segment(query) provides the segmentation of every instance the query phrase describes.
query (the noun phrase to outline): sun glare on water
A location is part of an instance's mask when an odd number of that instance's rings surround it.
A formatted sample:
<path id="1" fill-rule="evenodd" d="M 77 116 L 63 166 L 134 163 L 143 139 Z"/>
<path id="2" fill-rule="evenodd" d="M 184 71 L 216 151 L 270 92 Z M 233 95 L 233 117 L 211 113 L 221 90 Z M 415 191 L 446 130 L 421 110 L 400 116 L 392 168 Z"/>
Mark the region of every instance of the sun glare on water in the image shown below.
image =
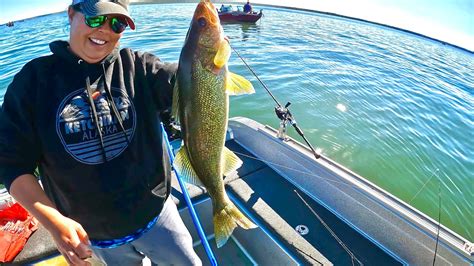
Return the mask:
<path id="1" fill-rule="evenodd" d="M 347 109 L 346 106 L 340 103 L 336 105 L 336 108 L 342 112 L 346 112 Z"/>

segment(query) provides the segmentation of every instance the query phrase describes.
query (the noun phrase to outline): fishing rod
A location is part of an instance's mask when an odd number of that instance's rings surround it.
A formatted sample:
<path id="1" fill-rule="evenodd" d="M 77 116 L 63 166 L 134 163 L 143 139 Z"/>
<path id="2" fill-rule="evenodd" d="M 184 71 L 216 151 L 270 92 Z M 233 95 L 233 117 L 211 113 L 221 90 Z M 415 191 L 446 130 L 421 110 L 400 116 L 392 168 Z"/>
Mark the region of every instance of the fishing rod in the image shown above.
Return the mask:
<path id="1" fill-rule="evenodd" d="M 278 118 L 281 120 L 280 125 L 278 136 L 281 139 L 286 139 L 286 125 L 289 123 L 295 128 L 296 132 L 300 135 L 311 150 L 316 159 L 319 159 L 321 156 L 313 147 L 309 141 L 304 134 L 303 130 L 298 126 L 296 121 L 288 107 L 292 104 L 289 102 L 284 106 L 279 102 L 266 85 L 258 76 L 253 69 L 249 66 L 245 60 L 233 46 L 229 44 L 232 49 L 242 61 L 249 70 L 252 73 L 274 101 L 276 103 L 275 112 Z"/>
<path id="2" fill-rule="evenodd" d="M 182 192 L 193 222 L 200 238 L 202 244 L 203 244 L 205 251 L 212 266 L 218 266 L 217 261 L 211 249 L 201 224 L 192 203 L 186 187 L 184 183 L 174 167 L 172 168 L 175 173 Z M 161 129 L 166 143 L 171 165 L 172 165 L 175 158 L 173 153 L 172 148 L 168 140 L 168 136 L 164 128 L 163 123 L 160 123 Z"/>

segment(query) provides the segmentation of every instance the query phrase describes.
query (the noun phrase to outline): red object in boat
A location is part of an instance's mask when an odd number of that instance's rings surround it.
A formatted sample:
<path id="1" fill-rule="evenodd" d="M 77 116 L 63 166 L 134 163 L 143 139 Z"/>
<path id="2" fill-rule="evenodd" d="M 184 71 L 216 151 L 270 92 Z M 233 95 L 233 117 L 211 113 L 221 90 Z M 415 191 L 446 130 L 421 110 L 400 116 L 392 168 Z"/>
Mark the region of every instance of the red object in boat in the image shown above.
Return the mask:
<path id="1" fill-rule="evenodd" d="M 262 16 L 263 14 L 261 9 L 260 12 L 257 12 L 245 13 L 241 11 L 220 12 L 218 12 L 220 21 L 227 22 L 255 22 L 259 20 Z"/>
<path id="2" fill-rule="evenodd" d="M 21 206 L 17 203 L 16 203 L 0 211 L 0 263 L 12 261 L 23 248 L 31 234 L 38 228 L 38 221 Z"/>

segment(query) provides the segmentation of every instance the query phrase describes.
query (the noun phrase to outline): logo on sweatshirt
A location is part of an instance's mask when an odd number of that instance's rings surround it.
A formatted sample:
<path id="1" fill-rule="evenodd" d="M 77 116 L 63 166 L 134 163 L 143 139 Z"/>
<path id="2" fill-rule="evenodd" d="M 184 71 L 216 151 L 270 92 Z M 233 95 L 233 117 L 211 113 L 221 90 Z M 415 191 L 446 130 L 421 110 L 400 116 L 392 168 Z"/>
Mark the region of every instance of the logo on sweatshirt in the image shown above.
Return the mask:
<path id="1" fill-rule="evenodd" d="M 108 98 L 105 91 L 96 91 L 92 96 L 96 112 L 97 122 L 95 122 L 94 112 L 89 103 L 90 101 L 86 89 L 81 89 L 73 92 L 64 99 L 59 106 L 56 118 L 56 130 L 59 137 L 67 152 L 77 160 L 86 164 L 99 164 L 104 162 L 103 156 L 104 152 L 108 161 L 120 155 L 127 148 L 128 144 L 125 134 L 130 142 L 133 137 L 136 127 L 136 112 L 132 101 L 126 94 L 122 94 L 120 89 L 112 88 L 111 91 L 113 101 Z M 115 105 L 117 112 L 113 111 L 112 104 Z M 120 125 L 118 116 L 122 122 L 123 130 Z M 102 134 L 102 140 L 100 139 L 99 130 Z M 92 85 L 92 89 L 95 90 L 96 86 Z"/>

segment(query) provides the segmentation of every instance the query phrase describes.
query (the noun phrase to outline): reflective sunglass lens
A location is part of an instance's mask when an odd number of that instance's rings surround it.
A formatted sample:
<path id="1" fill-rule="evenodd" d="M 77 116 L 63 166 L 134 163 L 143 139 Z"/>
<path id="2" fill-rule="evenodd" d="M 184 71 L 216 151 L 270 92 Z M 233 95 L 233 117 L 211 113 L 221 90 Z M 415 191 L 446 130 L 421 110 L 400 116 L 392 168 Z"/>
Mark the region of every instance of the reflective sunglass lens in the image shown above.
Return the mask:
<path id="1" fill-rule="evenodd" d="M 120 33 L 124 31 L 128 25 L 127 22 L 121 19 L 115 17 L 111 19 L 111 26 L 112 30 L 116 33 Z"/>
<path id="2" fill-rule="evenodd" d="M 90 17 L 86 16 L 85 19 L 86 24 L 90 27 L 92 28 L 96 28 L 99 27 L 104 24 L 107 18 L 106 16 L 102 16 Z"/>
<path id="3" fill-rule="evenodd" d="M 118 34 L 124 31 L 128 25 L 128 24 L 125 19 L 121 18 L 114 17 L 110 19 L 110 24 L 113 31 Z M 93 17 L 85 16 L 85 24 L 92 28 L 96 28 L 102 26 L 106 21 L 108 16 L 102 15 L 101 16 L 97 16 Z"/>

